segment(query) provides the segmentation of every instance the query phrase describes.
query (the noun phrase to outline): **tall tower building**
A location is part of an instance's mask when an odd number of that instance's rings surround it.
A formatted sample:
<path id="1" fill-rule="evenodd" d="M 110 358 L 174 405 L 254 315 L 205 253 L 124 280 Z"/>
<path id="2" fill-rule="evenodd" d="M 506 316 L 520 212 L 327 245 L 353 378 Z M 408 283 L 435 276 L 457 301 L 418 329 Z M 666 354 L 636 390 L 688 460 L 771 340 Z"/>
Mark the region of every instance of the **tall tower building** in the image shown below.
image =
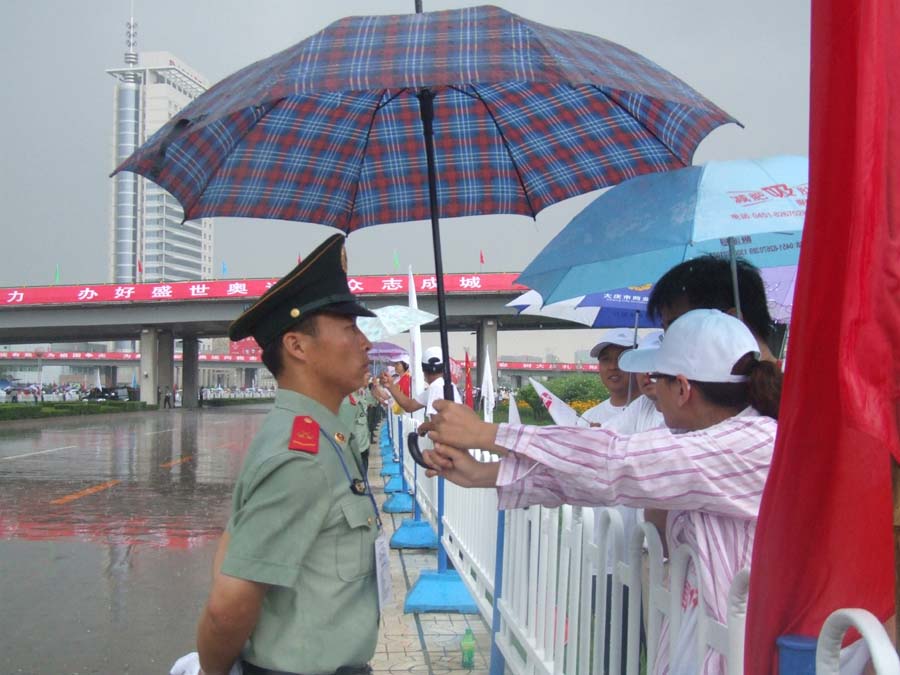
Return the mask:
<path id="1" fill-rule="evenodd" d="M 110 231 L 110 279 L 113 283 L 128 284 L 146 282 L 198 280 L 211 278 L 213 241 L 212 218 L 183 222 L 184 213 L 178 201 L 170 194 L 150 181 L 131 173 L 123 172 L 116 175 L 112 199 Z M 168 52 L 136 52 L 136 24 L 132 18 L 127 24 L 125 67 L 106 70 L 116 79 L 114 114 L 114 161 L 116 166 L 187 104 L 208 88 L 207 80 Z"/>

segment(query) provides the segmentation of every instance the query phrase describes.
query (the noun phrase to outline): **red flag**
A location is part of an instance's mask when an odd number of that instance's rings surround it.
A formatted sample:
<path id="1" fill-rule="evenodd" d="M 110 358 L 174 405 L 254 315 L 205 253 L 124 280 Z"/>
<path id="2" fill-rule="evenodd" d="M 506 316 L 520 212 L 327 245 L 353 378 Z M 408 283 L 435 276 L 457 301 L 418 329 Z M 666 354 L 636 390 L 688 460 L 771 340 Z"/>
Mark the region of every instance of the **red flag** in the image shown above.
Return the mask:
<path id="1" fill-rule="evenodd" d="M 474 410 L 474 400 L 471 371 L 471 363 L 469 357 L 468 350 L 465 355 L 465 374 L 466 378 L 465 391 L 465 404 Z"/>
<path id="2" fill-rule="evenodd" d="M 776 448 L 762 503 L 752 561 L 745 653 L 747 675 L 768 675 L 775 671 L 775 638 L 788 633 L 816 637 L 824 621 L 833 610 L 849 607 L 867 608 L 883 621 L 894 613 L 894 566 L 890 456 L 899 457 L 898 418 L 900 411 L 900 147 L 900 22 L 900 5 L 890 0 L 812 0 L 810 185 Z"/>
<path id="3" fill-rule="evenodd" d="M 484 265 L 485 261 L 483 250 L 480 250 L 480 264 L 483 265 Z"/>
<path id="4" fill-rule="evenodd" d="M 137 262 L 137 270 L 139 274 L 142 274 L 143 272 L 143 268 L 142 263 L 140 259 L 138 259 Z"/>

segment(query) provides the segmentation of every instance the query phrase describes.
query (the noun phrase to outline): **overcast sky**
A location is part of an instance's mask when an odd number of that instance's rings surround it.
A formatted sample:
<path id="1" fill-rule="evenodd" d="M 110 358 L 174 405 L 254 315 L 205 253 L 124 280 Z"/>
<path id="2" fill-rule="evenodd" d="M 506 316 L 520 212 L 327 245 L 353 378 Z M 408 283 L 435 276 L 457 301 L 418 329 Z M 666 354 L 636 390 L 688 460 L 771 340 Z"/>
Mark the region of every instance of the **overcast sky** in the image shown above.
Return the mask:
<path id="1" fill-rule="evenodd" d="M 0 71 L 5 105 L 0 106 L 0 190 L 3 255 L 0 259 L 0 286 L 52 284 L 57 263 L 61 268 L 61 283 L 106 282 L 108 271 L 114 80 L 104 70 L 123 65 L 125 24 L 130 12 L 131 0 L 0 0 Z M 701 144 L 694 161 L 808 153 L 809 1 L 725 0 L 500 0 L 495 3 L 535 21 L 596 34 L 636 50 L 686 81 L 746 125 L 720 127 Z M 134 14 L 138 24 L 138 51 L 168 51 L 213 82 L 250 63 L 301 40 L 344 15 L 413 12 L 414 0 L 241 0 L 134 0 Z M 484 251 L 486 271 L 518 271 L 591 199 L 587 195 L 547 209 L 536 220 L 502 216 L 443 221 L 445 272 L 477 272 L 479 249 Z M 295 264 L 298 253 L 306 252 L 333 230 L 308 224 L 216 219 L 214 270 L 226 260 L 229 277 L 270 277 L 283 275 Z M 353 235 L 348 244 L 351 274 L 393 273 L 393 250 L 397 251 L 404 270 L 412 263 L 416 272 L 432 272 L 430 233 L 426 223 L 374 226 Z M 449 0 L 423 0 L 426 11 L 476 4 Z M 501 343 L 501 352 L 527 352 Z"/>

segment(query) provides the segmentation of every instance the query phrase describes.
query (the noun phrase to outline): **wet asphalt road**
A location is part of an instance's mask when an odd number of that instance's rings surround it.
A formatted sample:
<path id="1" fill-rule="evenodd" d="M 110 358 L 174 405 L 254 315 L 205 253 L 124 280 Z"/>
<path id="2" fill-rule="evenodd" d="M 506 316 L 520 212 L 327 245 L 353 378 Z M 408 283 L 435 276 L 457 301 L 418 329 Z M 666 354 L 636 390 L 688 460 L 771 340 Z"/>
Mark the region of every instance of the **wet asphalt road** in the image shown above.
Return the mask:
<path id="1" fill-rule="evenodd" d="M 134 673 L 151 675 L 166 672 L 177 657 L 194 649 L 195 626 L 210 583 L 210 569 L 218 538 L 226 521 L 232 488 L 246 450 L 270 405 L 250 405 L 192 412 L 183 410 L 104 415 L 0 423 L 0 668 L 0 674 L 24 673 L 45 675 Z"/>

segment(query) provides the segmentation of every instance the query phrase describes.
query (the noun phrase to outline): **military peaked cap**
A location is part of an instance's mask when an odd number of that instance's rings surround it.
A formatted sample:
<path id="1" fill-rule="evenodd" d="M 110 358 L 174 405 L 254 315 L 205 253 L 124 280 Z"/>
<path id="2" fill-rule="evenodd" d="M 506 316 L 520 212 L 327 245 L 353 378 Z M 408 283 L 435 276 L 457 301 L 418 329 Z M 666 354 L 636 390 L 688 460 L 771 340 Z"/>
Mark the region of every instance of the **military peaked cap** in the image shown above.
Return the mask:
<path id="1" fill-rule="evenodd" d="M 320 312 L 371 317 L 375 315 L 356 301 L 348 286 L 344 235 L 337 234 L 328 238 L 296 266 L 291 272 L 281 279 L 230 325 L 229 336 L 232 341 L 238 341 L 252 335 L 263 348 L 311 313 Z"/>

